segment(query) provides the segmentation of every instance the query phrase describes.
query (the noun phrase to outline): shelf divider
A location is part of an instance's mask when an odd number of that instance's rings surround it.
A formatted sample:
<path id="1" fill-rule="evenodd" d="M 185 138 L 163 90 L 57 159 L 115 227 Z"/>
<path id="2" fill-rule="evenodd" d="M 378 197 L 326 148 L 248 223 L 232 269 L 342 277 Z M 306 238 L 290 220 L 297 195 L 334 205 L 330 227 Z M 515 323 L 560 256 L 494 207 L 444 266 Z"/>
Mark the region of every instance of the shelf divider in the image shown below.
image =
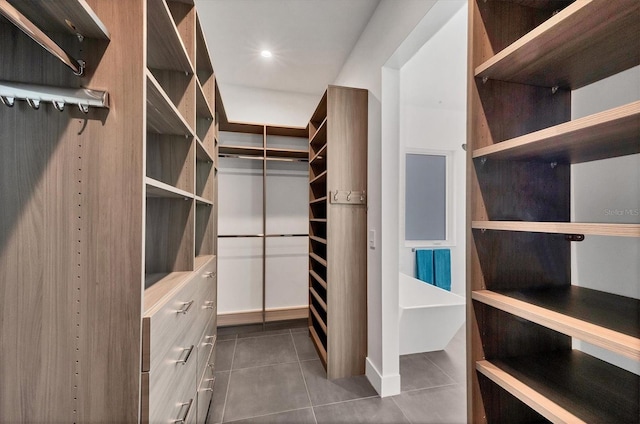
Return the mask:
<path id="1" fill-rule="evenodd" d="M 559 234 L 578 234 L 623 237 L 640 237 L 640 224 L 589 223 L 551 222 L 508 221 L 472 221 L 472 229 L 507 231 L 532 232 Z"/>

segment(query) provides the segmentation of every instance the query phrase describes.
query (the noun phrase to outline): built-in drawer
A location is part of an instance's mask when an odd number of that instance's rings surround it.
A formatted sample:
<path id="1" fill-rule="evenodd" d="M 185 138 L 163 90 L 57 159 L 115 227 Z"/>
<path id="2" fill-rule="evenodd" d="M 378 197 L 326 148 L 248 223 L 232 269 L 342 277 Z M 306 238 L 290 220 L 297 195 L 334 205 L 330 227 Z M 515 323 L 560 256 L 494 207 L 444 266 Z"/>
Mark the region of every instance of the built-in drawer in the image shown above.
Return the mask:
<path id="1" fill-rule="evenodd" d="M 142 371 L 153 371 L 165 357 L 179 335 L 193 327 L 198 313 L 198 296 L 199 280 L 192 277 L 176 295 L 166 301 L 163 305 L 159 305 L 148 312 L 143 318 L 143 344 Z"/>
<path id="2" fill-rule="evenodd" d="M 197 373 L 199 379 L 202 375 L 208 362 L 216 343 L 217 329 L 215 326 L 215 313 L 210 319 L 206 327 L 198 344 L 198 356 Z"/>
<path id="3" fill-rule="evenodd" d="M 194 334 L 193 343 L 197 345 L 198 339 L 216 306 L 215 296 L 216 288 L 215 283 L 216 262 L 215 257 L 197 270 L 177 293 L 163 304 L 153 308 L 143 317 L 143 346 L 142 371 L 153 371 L 170 354 L 169 350 L 184 342 L 177 339 L 188 333 Z"/>
<path id="4" fill-rule="evenodd" d="M 160 423 L 187 422 L 197 414 L 196 368 L 197 368 L 195 347 L 189 356 L 187 350 L 178 362 L 168 363 L 166 367 L 160 367 L 158 371 L 145 372 L 142 376 L 142 389 L 143 409 L 142 414 L 143 422 Z"/>
<path id="5" fill-rule="evenodd" d="M 197 406 L 197 423 L 205 423 L 206 421 L 207 415 L 213 394 L 215 382 L 214 371 L 214 366 L 206 367 L 206 368 L 199 384 L 197 397 L 198 401 Z M 208 358 L 206 362 L 210 363 L 212 358 Z M 212 351 L 211 356 L 215 355 Z"/>

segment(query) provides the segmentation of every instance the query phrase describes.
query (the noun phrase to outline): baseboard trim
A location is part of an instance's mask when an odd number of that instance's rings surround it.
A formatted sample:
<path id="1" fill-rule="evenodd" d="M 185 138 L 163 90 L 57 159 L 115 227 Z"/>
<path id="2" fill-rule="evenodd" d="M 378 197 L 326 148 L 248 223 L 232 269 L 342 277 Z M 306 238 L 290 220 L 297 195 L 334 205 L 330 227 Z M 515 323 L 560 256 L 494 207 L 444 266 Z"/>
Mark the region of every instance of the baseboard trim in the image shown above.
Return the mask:
<path id="1" fill-rule="evenodd" d="M 401 382 L 399 374 L 384 376 L 380 373 L 376 367 L 371 361 L 368 356 L 366 359 L 366 369 L 365 374 L 367 378 L 380 397 L 384 397 L 397 395 L 401 393 Z"/>
<path id="2" fill-rule="evenodd" d="M 218 326 L 222 327 L 227 326 L 231 326 L 251 324 L 262 323 L 262 311 L 257 311 L 237 312 L 218 314 Z M 301 319 L 307 319 L 309 311 L 308 306 L 300 306 L 302 307 L 286 308 L 277 308 L 267 309 L 265 312 L 265 321 L 270 322 Z"/>

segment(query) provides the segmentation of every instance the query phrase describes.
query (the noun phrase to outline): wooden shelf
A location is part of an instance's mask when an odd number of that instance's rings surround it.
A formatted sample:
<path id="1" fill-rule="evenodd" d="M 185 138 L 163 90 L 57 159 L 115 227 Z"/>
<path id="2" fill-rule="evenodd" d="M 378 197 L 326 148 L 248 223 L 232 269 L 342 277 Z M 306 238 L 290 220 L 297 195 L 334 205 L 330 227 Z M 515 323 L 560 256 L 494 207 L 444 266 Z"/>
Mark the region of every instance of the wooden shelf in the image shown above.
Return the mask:
<path id="1" fill-rule="evenodd" d="M 327 244 L 327 240 L 323 238 L 313 236 L 309 236 L 309 238 L 315 241 L 326 245 Z"/>
<path id="2" fill-rule="evenodd" d="M 147 67 L 152 68 L 166 70 L 179 71 L 193 74 L 194 70 L 169 9 L 165 0 L 147 1 Z"/>
<path id="3" fill-rule="evenodd" d="M 310 119 L 310 130 L 315 128 L 315 130 L 310 132 L 309 136 L 311 139 L 313 135 L 321 125 L 321 123 L 327 119 L 328 113 L 328 102 L 327 98 L 329 89 L 323 95 Z"/>
<path id="4" fill-rule="evenodd" d="M 326 164 L 326 157 L 327 145 L 325 144 L 313 157 L 310 161 L 311 166 L 312 165 L 322 165 Z"/>
<path id="5" fill-rule="evenodd" d="M 316 321 L 320 326 L 323 331 L 324 331 L 325 335 L 327 334 L 327 327 L 319 315 L 314 306 L 310 304 L 309 306 L 312 314 Z"/>
<path id="6" fill-rule="evenodd" d="M 640 144 L 637 139 L 640 132 L 640 100 L 632 103 L 606 111 L 538 131 L 486 147 L 474 150 L 473 158 L 486 157 L 492 159 L 552 161 L 559 161 L 565 163 L 577 163 L 633 154 L 640 152 Z"/>
<path id="7" fill-rule="evenodd" d="M 219 154 L 227 154 L 245 156 L 263 157 L 264 153 L 264 149 L 261 147 L 236 146 L 229 145 L 218 145 Z"/>
<path id="8" fill-rule="evenodd" d="M 327 176 L 327 170 L 325 170 L 316 177 L 311 180 L 310 179 L 310 184 L 315 184 L 319 183 L 326 182 Z"/>
<path id="9" fill-rule="evenodd" d="M 314 346 L 315 346 L 324 365 L 326 366 L 327 358 L 327 354 L 326 349 L 320 339 L 314 328 L 311 325 L 309 328 L 310 335 L 314 342 Z"/>
<path id="10" fill-rule="evenodd" d="M 193 199 L 194 195 L 184 190 L 182 190 L 170 185 L 156 180 L 149 177 L 145 177 L 146 191 L 146 196 L 149 197 L 172 198 L 178 198 Z"/>
<path id="11" fill-rule="evenodd" d="M 106 40 L 110 39 L 109 31 L 85 0 L 58 0 L 54 1 L 46 0 L 34 0 L 30 1 L 18 0 L 9 0 L 7 1 L 36 25 L 36 26 L 44 31 L 67 33 L 73 35 L 80 34 L 85 37 Z"/>
<path id="12" fill-rule="evenodd" d="M 318 219 L 312 218 L 311 217 L 310 222 L 321 223 L 327 223 L 327 219 Z"/>
<path id="13" fill-rule="evenodd" d="M 636 0 L 593 0 L 591 1 L 576 1 L 476 68 L 475 73 L 476 77 L 550 87 L 558 86 L 566 88 L 576 89 L 640 64 L 640 52 L 637 41 L 640 37 L 640 3 Z"/>
<path id="14" fill-rule="evenodd" d="M 282 136 L 304 138 L 308 138 L 308 133 L 306 127 L 278 127 L 266 125 L 266 132 L 267 136 Z"/>
<path id="15" fill-rule="evenodd" d="M 308 154 L 309 154 L 308 150 L 295 149 L 273 148 L 267 148 L 266 151 L 267 157 L 287 158 L 291 158 L 308 159 Z"/>
<path id="16" fill-rule="evenodd" d="M 323 309 L 326 313 L 327 309 L 327 306 L 325 302 L 316 291 L 312 288 L 310 288 L 310 291 L 313 296 Z"/>
<path id="17" fill-rule="evenodd" d="M 209 162 L 214 163 L 215 162 L 213 158 L 212 158 L 202 142 L 197 136 L 196 138 L 197 141 L 196 146 L 196 159 L 200 161 Z"/>
<path id="18" fill-rule="evenodd" d="M 472 221 L 472 229 L 508 231 L 533 232 L 559 234 L 577 234 L 607 236 L 626 237 L 640 237 L 640 224 L 623 224 L 601 223 L 580 223 L 558 222 L 538 222 L 516 221 Z"/>
<path id="19" fill-rule="evenodd" d="M 472 292 L 472 299 L 562 333 L 640 361 L 640 300 L 634 299 L 576 286 L 563 286 L 517 291 L 497 291 L 481 290 Z"/>
<path id="20" fill-rule="evenodd" d="M 147 131 L 163 134 L 174 135 L 193 135 L 193 131 L 175 106 L 171 101 L 150 71 L 146 70 L 147 84 Z"/>
<path id="21" fill-rule="evenodd" d="M 204 91 L 202 86 L 198 80 L 196 80 L 196 114 L 198 118 L 207 119 L 213 119 L 213 114 L 212 109 L 207 100 L 204 94 Z"/>
<path id="22" fill-rule="evenodd" d="M 315 271 L 311 270 L 309 272 L 312 277 L 319 283 L 321 284 L 326 291 L 327 288 L 327 284 Z"/>
<path id="23" fill-rule="evenodd" d="M 212 259 L 216 257 L 216 255 L 200 255 L 195 257 L 194 262 L 194 270 L 197 271 Z"/>
<path id="24" fill-rule="evenodd" d="M 327 196 L 324 196 L 317 199 L 311 200 L 310 203 L 311 204 L 313 205 L 318 204 L 322 202 L 326 202 L 327 200 Z"/>
<path id="25" fill-rule="evenodd" d="M 200 16 L 198 15 L 196 19 L 196 72 L 199 83 L 204 85 L 214 73 L 209 54 L 208 55 L 209 50 L 204 36 L 200 22 Z"/>
<path id="26" fill-rule="evenodd" d="M 205 205 L 213 206 L 213 201 L 200 196 L 195 196 L 195 199 L 198 204 Z"/>
<path id="27" fill-rule="evenodd" d="M 640 412 L 638 408 L 638 400 L 640 396 L 640 377 L 573 349 L 574 351 L 546 352 L 537 356 L 518 357 L 500 360 L 484 360 L 476 362 L 476 369 L 491 380 L 552 422 L 559 423 L 612 423 L 637 422 Z"/>
<path id="28" fill-rule="evenodd" d="M 309 253 L 309 256 L 315 260 L 317 262 L 322 265 L 326 267 L 327 265 L 327 264 L 326 260 L 322 258 L 318 255 L 314 253 Z"/>
<path id="29" fill-rule="evenodd" d="M 327 125 L 327 121 L 326 116 L 320 125 L 318 129 L 310 140 L 309 144 L 313 146 L 321 146 L 326 145 Z"/>

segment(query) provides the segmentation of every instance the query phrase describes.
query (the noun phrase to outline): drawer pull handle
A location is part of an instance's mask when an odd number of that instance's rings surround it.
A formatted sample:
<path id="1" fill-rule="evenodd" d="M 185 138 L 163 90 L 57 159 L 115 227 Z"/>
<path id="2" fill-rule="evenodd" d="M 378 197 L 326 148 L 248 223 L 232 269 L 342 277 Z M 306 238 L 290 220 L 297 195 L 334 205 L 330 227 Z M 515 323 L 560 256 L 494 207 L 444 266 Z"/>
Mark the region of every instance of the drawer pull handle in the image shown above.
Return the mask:
<path id="1" fill-rule="evenodd" d="M 214 278 L 216 274 L 214 273 L 216 272 L 210 271 L 203 274 L 204 279 L 205 278 Z"/>
<path id="2" fill-rule="evenodd" d="M 204 338 L 205 342 L 203 342 L 202 346 L 212 346 L 214 345 L 216 340 L 216 336 L 214 335 L 212 336 L 205 336 Z"/>
<path id="3" fill-rule="evenodd" d="M 191 300 L 191 301 L 183 303 L 183 304 L 182 308 L 177 311 L 178 314 L 185 314 L 189 311 L 192 306 L 194 302 L 194 300 Z"/>
<path id="4" fill-rule="evenodd" d="M 207 309 L 215 309 L 215 301 L 205 301 L 205 305 L 204 308 Z"/>
<path id="5" fill-rule="evenodd" d="M 184 413 L 181 418 L 179 418 L 173 421 L 174 424 L 182 424 L 186 423 L 186 421 L 190 412 L 193 403 L 193 399 L 192 398 L 189 402 L 181 404 L 181 408 L 180 413 L 184 409 Z M 184 407 L 186 406 L 186 410 Z"/>
<path id="6" fill-rule="evenodd" d="M 183 353 L 186 352 L 184 359 L 179 359 L 179 360 L 175 362 L 182 365 L 186 365 L 186 364 L 188 361 L 194 348 L 194 345 L 192 345 L 188 348 L 184 348 Z"/>
<path id="7" fill-rule="evenodd" d="M 210 382 L 210 386 L 208 388 L 202 389 L 205 391 L 213 392 L 215 383 L 215 376 L 214 378 L 208 379 L 207 379 L 204 381 Z"/>

